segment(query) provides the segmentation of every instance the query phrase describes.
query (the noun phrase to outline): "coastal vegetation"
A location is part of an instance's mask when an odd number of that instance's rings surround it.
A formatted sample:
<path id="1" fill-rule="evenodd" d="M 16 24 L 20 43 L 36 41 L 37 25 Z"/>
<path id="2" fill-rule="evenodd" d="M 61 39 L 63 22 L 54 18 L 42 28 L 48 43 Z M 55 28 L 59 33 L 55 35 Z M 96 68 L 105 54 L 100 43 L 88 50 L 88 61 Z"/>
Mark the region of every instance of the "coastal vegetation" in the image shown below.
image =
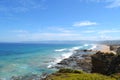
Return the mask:
<path id="1" fill-rule="evenodd" d="M 63 62 L 59 64 L 66 65 L 66 62 L 68 66 L 68 63 L 72 62 L 76 60 L 76 61 L 79 65 L 78 65 L 76 65 L 81 67 L 81 72 L 80 69 L 76 70 L 75 70 L 74 66 L 70 68 L 73 68 L 71 69 L 65 68 L 67 69 L 62 68 L 57 72 L 50 75 L 45 79 L 48 80 L 120 80 L 120 54 L 119 56 L 120 52 L 120 48 L 118 45 L 117 48 L 114 44 L 115 47 L 114 48 L 112 44 L 112 50 L 110 48 L 110 50 L 106 52 L 107 51 L 103 52 L 105 51 L 99 51 L 94 54 L 90 55 L 92 56 L 88 55 L 84 55 L 84 58 L 80 60 L 80 59 L 77 59 L 74 55 L 72 59 L 71 58 L 69 59 L 63 60 Z M 87 64 L 91 64 L 93 66 L 87 65 L 88 68 L 89 66 L 89 69 L 86 70 L 89 70 L 90 69 L 91 72 L 87 72 L 87 71 L 83 69 L 85 68 L 80 66 L 86 66 L 85 65 L 86 61 L 87 61 Z M 91 60 L 91 63 L 90 61 L 89 63 L 87 59 Z M 112 52 L 111 51 L 113 51 L 117 54 L 115 54 Z M 85 64 L 80 65 L 81 63 L 81 62 Z M 80 63 L 78 63 L 78 60 L 79 60 Z"/>
<path id="2" fill-rule="evenodd" d="M 76 70 L 68 69 L 61 69 L 56 73 L 52 74 L 48 76 L 46 80 L 118 80 L 116 78 L 118 77 L 114 78 L 115 76 L 114 74 L 114 77 L 102 75 L 103 74 L 92 73 L 88 73 L 81 71 L 77 70 L 79 71 Z"/>

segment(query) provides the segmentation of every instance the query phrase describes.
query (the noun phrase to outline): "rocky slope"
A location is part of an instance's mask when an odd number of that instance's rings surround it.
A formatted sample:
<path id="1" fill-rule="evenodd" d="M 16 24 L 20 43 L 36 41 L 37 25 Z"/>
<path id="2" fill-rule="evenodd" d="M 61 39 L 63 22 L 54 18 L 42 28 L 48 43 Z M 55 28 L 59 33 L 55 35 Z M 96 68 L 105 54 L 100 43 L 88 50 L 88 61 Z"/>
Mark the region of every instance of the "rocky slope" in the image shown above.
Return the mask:
<path id="1" fill-rule="evenodd" d="M 105 53 L 98 51 L 100 52 L 95 53 L 97 54 L 92 55 L 92 72 L 95 73 L 99 73 L 103 74 L 108 75 L 116 73 L 120 73 L 120 55 L 115 55 L 111 53 Z"/>

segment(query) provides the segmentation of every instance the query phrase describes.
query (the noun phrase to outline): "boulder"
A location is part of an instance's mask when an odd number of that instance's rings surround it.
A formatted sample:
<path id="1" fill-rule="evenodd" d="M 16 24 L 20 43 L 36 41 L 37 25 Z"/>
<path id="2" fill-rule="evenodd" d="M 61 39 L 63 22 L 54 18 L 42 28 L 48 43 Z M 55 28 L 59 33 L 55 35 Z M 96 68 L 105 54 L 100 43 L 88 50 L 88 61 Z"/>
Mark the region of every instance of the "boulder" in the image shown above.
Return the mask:
<path id="1" fill-rule="evenodd" d="M 120 73 L 120 56 L 112 54 L 111 52 L 111 54 L 107 54 L 99 51 L 100 52 L 95 53 L 97 54 L 92 55 L 92 73 L 99 73 L 103 74 L 108 75 L 115 73 Z"/>

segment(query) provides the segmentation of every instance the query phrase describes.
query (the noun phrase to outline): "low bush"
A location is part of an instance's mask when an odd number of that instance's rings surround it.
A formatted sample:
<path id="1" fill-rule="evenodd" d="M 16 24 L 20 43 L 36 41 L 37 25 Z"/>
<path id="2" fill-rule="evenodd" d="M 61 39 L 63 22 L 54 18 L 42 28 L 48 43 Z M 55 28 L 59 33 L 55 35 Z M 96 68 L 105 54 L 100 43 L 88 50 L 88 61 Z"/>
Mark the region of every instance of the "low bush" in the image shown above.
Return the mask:
<path id="1" fill-rule="evenodd" d="M 61 69 L 57 72 L 60 73 L 77 73 L 82 74 L 80 73 L 85 73 L 85 72 L 78 70 L 66 69 Z"/>

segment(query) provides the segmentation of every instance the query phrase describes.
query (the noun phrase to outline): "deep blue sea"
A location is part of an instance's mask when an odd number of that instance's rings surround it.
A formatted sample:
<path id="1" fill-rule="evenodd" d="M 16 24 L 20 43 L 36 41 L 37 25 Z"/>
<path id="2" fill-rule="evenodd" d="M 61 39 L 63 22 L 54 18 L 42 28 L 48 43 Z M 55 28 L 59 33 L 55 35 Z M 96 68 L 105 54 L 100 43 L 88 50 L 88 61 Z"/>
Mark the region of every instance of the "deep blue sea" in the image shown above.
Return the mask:
<path id="1" fill-rule="evenodd" d="M 93 47 L 93 45 L 83 44 L 52 44 L 40 44 L 34 43 L 36 44 L 24 43 L 0 43 L 0 79 L 8 79 L 13 76 L 23 76 L 29 74 L 37 74 L 46 73 L 51 73 L 57 70 L 53 69 L 50 69 L 50 67 L 55 65 L 56 63 L 61 61 L 62 59 L 67 58 L 71 55 L 72 55 L 74 50 L 77 49 L 88 49 Z"/>

